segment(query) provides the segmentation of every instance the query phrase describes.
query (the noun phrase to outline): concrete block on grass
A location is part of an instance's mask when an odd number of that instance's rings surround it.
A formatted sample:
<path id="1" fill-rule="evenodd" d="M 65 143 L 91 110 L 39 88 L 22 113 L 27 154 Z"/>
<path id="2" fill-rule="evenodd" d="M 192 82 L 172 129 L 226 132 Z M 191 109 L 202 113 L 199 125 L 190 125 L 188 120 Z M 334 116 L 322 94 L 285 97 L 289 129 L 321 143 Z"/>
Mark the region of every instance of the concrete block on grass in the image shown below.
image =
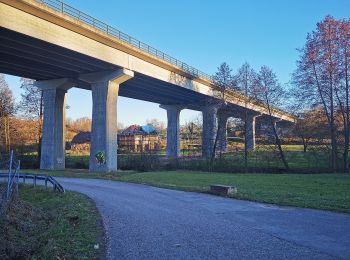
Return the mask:
<path id="1" fill-rule="evenodd" d="M 221 185 L 210 185 L 210 192 L 214 194 L 224 196 L 228 196 L 233 195 L 237 193 L 237 188 L 233 186 Z"/>

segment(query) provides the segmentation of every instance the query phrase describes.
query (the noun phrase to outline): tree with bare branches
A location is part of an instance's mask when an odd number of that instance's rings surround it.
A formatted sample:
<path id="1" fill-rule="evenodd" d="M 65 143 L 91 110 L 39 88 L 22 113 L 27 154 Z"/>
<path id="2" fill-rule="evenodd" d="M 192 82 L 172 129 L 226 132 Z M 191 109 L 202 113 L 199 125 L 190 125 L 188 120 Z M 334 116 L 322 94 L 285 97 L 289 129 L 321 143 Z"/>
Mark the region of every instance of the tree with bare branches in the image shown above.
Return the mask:
<path id="1" fill-rule="evenodd" d="M 255 85 L 257 77 L 257 76 L 256 72 L 252 69 L 248 63 L 246 62 L 239 68 L 235 76 L 234 77 L 234 82 L 237 89 L 244 94 L 245 98 L 245 100 L 244 127 L 245 137 L 248 130 L 248 123 L 247 125 L 248 115 L 247 104 L 249 101 L 249 99 L 255 97 Z M 245 168 L 247 172 L 248 162 L 248 139 L 244 137 L 244 144 L 245 142 L 244 150 L 244 154 Z"/>
<path id="2" fill-rule="evenodd" d="M 274 137 L 276 145 L 278 149 L 280 157 L 283 163 L 286 170 L 290 169 L 289 168 L 288 163 L 285 157 L 282 147 L 280 138 L 276 128 L 276 122 L 274 116 L 274 111 L 275 107 L 281 106 L 283 102 L 283 98 L 285 97 L 285 92 L 284 90 L 278 81 L 276 76 L 272 69 L 266 66 L 262 66 L 260 70 L 257 75 L 256 83 L 256 87 L 255 94 L 257 99 L 265 104 L 267 109 L 268 115 L 268 121 Z"/>
<path id="3" fill-rule="evenodd" d="M 336 115 L 340 111 L 343 120 L 344 148 L 343 152 L 344 170 L 348 172 L 349 168 L 348 156 L 349 152 L 350 126 L 349 121 L 350 116 L 349 95 L 349 69 L 350 45 L 349 20 L 337 20 L 330 16 L 328 16 L 316 25 L 316 30 L 308 34 L 304 48 L 300 50 L 301 55 L 298 61 L 296 70 L 293 75 L 293 79 L 294 85 L 298 88 L 295 92 L 297 97 L 307 108 L 311 108 L 319 106 L 323 108 L 328 123 L 331 143 L 331 168 L 335 171 L 338 167 L 337 163 L 338 143 L 337 139 L 338 135 Z"/>
<path id="4" fill-rule="evenodd" d="M 21 101 L 19 105 L 20 110 L 25 117 L 27 119 L 31 120 L 36 123 L 37 141 L 38 146 L 37 148 L 38 158 L 38 163 L 40 163 L 41 150 L 42 130 L 43 105 L 43 96 L 42 91 L 35 86 L 35 80 L 25 78 L 21 78 L 21 89 L 24 91 L 21 95 Z"/>
<path id="5" fill-rule="evenodd" d="M 15 111 L 15 101 L 11 90 L 9 87 L 8 83 L 7 83 L 3 74 L 0 74 L 0 122 L 1 120 L 0 129 L 0 141 L 4 146 L 6 152 L 9 152 L 11 148 L 10 122 L 10 117 L 14 115 Z"/>
<path id="6" fill-rule="evenodd" d="M 227 96 L 230 91 L 235 90 L 236 90 L 234 83 L 234 79 L 232 74 L 232 70 L 226 62 L 224 62 L 219 66 L 217 71 L 214 75 L 213 78 L 214 88 L 215 92 L 214 95 L 218 100 L 218 105 L 219 109 L 218 110 L 224 106 L 226 104 L 227 100 Z M 222 125 L 220 124 L 219 123 L 215 133 L 215 137 L 212 151 L 210 161 L 212 166 L 212 164 L 216 154 L 217 147 L 219 135 L 218 133 L 220 133 Z"/>

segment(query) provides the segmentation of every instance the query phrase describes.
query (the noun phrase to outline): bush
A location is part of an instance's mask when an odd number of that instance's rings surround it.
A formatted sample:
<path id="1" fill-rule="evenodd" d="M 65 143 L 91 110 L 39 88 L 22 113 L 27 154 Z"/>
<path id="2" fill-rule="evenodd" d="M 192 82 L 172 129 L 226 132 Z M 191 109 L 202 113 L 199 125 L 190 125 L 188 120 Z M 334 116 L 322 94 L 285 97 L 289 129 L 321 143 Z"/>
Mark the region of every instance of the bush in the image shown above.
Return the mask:
<path id="1" fill-rule="evenodd" d="M 38 169 L 40 166 L 39 160 L 37 155 L 20 155 L 16 157 L 20 160 L 21 165 L 21 169 Z"/>
<path id="2" fill-rule="evenodd" d="M 132 154 L 128 155 L 119 155 L 118 158 L 118 168 L 122 170 L 135 170 L 144 172 L 145 171 L 152 171 L 159 170 L 161 167 L 160 159 L 159 155 L 155 154 Z"/>
<path id="3" fill-rule="evenodd" d="M 66 166 L 66 168 L 77 169 L 88 169 L 89 167 L 89 156 L 66 156 L 65 162 Z"/>

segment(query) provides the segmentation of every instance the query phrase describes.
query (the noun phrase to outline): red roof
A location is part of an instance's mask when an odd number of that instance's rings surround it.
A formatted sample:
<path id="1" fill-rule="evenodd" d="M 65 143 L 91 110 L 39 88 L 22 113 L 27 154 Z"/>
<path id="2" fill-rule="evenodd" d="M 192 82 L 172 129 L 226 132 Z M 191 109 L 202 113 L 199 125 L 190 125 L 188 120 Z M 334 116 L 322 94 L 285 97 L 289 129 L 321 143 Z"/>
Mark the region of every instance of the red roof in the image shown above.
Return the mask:
<path id="1" fill-rule="evenodd" d="M 125 132 L 135 132 L 140 131 L 140 126 L 138 125 L 132 125 L 128 127 L 124 130 L 122 131 Z"/>

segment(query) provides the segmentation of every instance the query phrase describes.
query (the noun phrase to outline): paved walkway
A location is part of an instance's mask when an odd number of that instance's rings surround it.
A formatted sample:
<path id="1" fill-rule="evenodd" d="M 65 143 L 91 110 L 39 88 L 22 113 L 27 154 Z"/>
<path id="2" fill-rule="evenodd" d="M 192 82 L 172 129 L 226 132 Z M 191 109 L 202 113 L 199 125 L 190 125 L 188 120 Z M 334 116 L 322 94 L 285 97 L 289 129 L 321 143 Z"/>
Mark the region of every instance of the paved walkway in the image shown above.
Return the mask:
<path id="1" fill-rule="evenodd" d="M 100 180 L 56 178 L 63 184 L 65 188 L 86 194 L 94 200 L 104 219 L 108 240 L 108 258 L 113 259 L 335 259 L 339 258 L 350 259 L 350 215 L 289 207 L 282 207 L 224 198 L 209 195 L 163 189 L 140 185 Z"/>

